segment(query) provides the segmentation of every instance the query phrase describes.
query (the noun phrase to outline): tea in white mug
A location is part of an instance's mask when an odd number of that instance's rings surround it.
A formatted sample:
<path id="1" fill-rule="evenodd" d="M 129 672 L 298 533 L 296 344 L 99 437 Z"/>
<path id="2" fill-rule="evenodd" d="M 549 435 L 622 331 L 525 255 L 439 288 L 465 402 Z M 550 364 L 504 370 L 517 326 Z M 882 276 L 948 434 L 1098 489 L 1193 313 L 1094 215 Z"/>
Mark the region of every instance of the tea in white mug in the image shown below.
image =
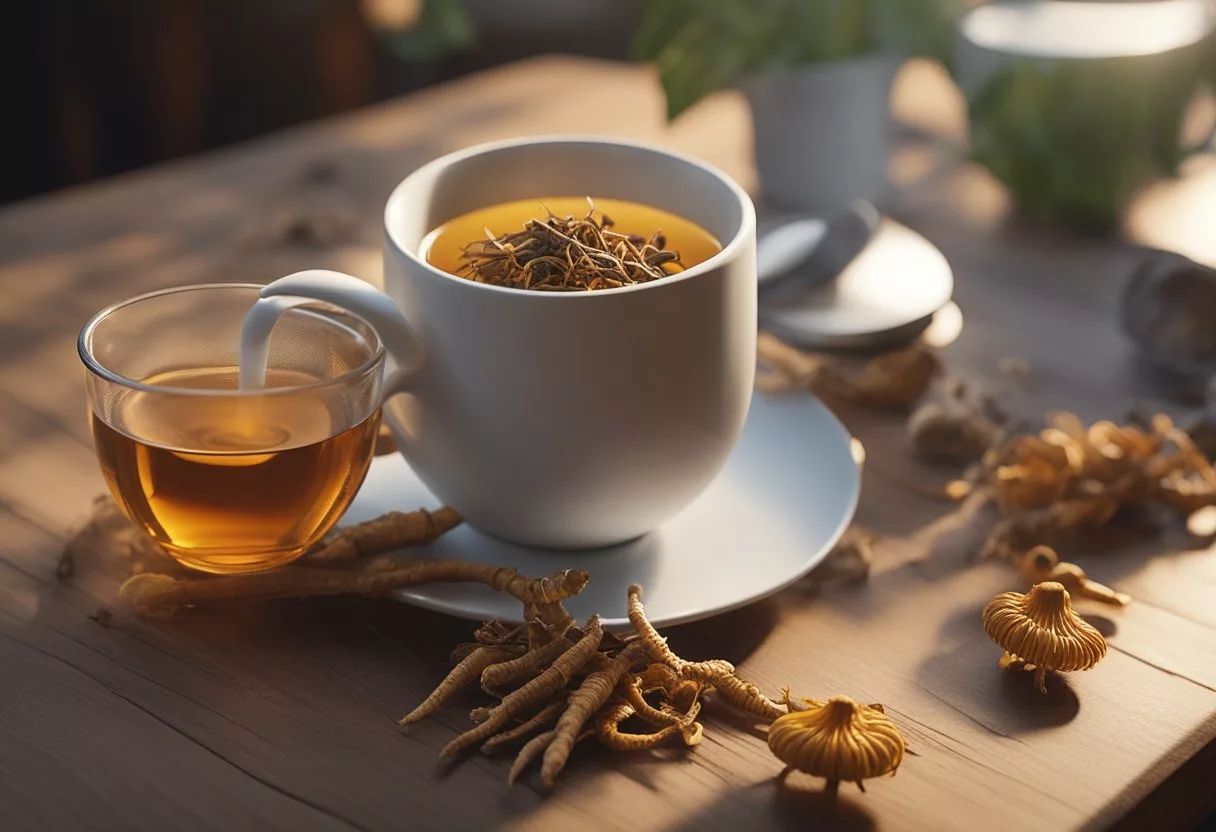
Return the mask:
<path id="1" fill-rule="evenodd" d="M 605 289 L 646 282 L 677 274 L 716 255 L 722 247 L 709 232 L 683 217 L 646 205 L 617 199 L 572 197 L 513 200 L 477 210 L 448 221 L 427 235 L 420 248 L 429 263 L 446 272 L 479 282 L 538 291 L 579 291 Z"/>

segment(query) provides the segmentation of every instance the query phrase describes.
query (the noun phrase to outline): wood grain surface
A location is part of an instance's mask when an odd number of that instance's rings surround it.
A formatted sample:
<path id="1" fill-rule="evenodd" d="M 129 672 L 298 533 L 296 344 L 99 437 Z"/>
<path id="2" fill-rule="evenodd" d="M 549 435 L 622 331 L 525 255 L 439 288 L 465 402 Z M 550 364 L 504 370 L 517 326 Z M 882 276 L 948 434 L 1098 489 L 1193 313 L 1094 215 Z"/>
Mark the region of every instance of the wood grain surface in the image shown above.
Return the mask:
<path id="1" fill-rule="evenodd" d="M 859 522 L 881 534 L 874 574 L 866 584 L 820 586 L 811 579 L 750 608 L 670 632 L 672 645 L 690 657 L 728 657 L 765 688 L 885 703 L 913 750 L 896 778 L 873 781 L 864 796 L 847 786 L 832 817 L 818 796 L 820 782 L 799 775 L 778 788 L 780 765 L 748 722 L 712 713 L 700 748 L 627 757 L 580 745 L 554 794 L 504 784 L 508 761 L 476 755 L 446 776 L 436 769 L 436 753 L 466 721 L 471 695 L 405 734 L 392 725 L 445 673 L 447 651 L 470 632 L 469 624 L 386 601 L 346 599 L 238 604 L 148 622 L 124 617 L 114 598 L 126 565 L 103 548 L 81 556 L 70 582 L 55 578 L 59 549 L 103 487 L 87 430 L 83 375 L 73 344 L 83 320 L 104 304 L 159 287 L 206 281 L 266 281 L 299 267 L 334 267 L 379 280 L 379 211 L 391 187 L 420 163 L 478 141 L 529 134 L 591 131 L 645 140 L 698 155 L 751 185 L 750 133 L 742 99 L 719 94 L 668 128 L 654 78 L 641 68 L 554 57 L 534 60 L 266 140 L 0 211 L 0 825 L 9 830 L 127 829 L 502 829 L 711 830 L 808 828 L 945 830 L 1188 829 L 1216 804 L 1216 553 L 1174 535 L 1159 539 L 1118 535 L 1071 555 L 1095 577 L 1136 597 L 1125 610 L 1078 605 L 1110 639 L 1111 653 L 1093 672 L 1052 677 L 1045 697 L 1020 675 L 999 672 L 978 612 L 995 593 L 1020 586 L 1010 567 L 972 562 L 952 506 L 926 497 L 910 483 L 941 483 L 949 474 L 912 463 L 899 416 L 842 410 L 840 414 L 869 450 Z M 901 77 L 895 99 L 901 139 L 890 168 L 903 190 L 895 215 L 940 246 L 955 267 L 965 328 L 946 358 L 965 377 L 995 379 L 1001 357 L 1027 358 L 1034 382 L 1016 405 L 1029 418 L 1055 407 L 1119 419 L 1131 403 L 1191 393 L 1143 369 L 1113 323 L 1119 289 L 1143 250 L 1131 242 L 1074 239 L 1019 223 L 1001 189 L 979 169 L 961 162 L 962 106 L 938 72 L 915 63 Z M 1193 179 L 1152 190 L 1128 227 L 1140 243 L 1189 246 L 1188 253 L 1210 259 L 1212 244 L 1170 220 L 1169 187 L 1216 219 L 1216 178 L 1200 170 Z M 90 618 L 104 606 L 117 614 L 107 623 Z"/>

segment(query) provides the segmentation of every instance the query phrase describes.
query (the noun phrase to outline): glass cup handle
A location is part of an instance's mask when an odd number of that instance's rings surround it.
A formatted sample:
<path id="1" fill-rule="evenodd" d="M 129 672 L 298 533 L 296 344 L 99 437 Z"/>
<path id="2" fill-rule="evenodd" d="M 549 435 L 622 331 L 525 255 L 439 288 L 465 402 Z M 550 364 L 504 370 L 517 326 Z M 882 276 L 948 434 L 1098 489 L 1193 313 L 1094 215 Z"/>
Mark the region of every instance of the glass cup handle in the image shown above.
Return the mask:
<path id="1" fill-rule="evenodd" d="M 396 367 L 384 380 L 380 403 L 408 388 L 413 377 L 426 361 L 424 347 L 399 307 L 389 296 L 359 278 L 338 271 L 316 269 L 297 272 L 278 279 L 264 287 L 259 294 L 264 301 L 275 300 L 267 305 L 266 314 L 276 318 L 288 307 L 312 300 L 323 301 L 345 309 L 363 318 L 375 329 Z M 256 313 L 259 302 L 246 321 L 246 329 Z"/>

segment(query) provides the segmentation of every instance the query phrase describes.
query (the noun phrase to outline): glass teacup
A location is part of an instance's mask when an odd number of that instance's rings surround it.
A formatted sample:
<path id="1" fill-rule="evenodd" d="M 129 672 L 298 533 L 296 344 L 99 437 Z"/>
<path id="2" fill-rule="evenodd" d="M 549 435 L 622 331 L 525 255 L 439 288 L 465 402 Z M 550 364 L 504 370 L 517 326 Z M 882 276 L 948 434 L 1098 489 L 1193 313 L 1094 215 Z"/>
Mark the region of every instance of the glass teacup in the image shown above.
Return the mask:
<path id="1" fill-rule="evenodd" d="M 321 302 L 294 307 L 281 315 L 271 340 L 265 388 L 251 390 L 238 389 L 238 355 L 242 323 L 262 287 L 240 283 L 186 286 L 139 296 L 100 311 L 84 326 L 79 339 L 79 353 L 86 367 L 92 431 L 102 471 L 112 493 L 129 518 L 187 567 L 218 573 L 254 572 L 290 562 L 319 541 L 336 523 L 362 484 L 371 460 L 378 426 L 385 352 L 376 333 L 361 317 Z"/>

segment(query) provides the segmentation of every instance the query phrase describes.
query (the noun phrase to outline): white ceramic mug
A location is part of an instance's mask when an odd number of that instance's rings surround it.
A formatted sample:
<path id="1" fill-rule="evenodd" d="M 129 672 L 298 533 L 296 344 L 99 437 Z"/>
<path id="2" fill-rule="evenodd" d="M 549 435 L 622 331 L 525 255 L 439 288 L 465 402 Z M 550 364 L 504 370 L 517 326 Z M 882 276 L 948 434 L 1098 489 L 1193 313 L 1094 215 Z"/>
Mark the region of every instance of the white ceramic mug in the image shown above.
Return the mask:
<path id="1" fill-rule="evenodd" d="M 427 487 L 479 529 L 512 542 L 543 547 L 585 548 L 615 544 L 648 532 L 692 501 L 716 476 L 739 437 L 749 406 L 754 376 L 757 317 L 754 207 L 746 193 L 727 176 L 699 161 L 646 146 L 591 138 L 557 137 L 504 142 L 471 148 L 430 162 L 398 184 L 385 211 L 385 285 L 394 305 L 365 283 L 333 272 L 305 272 L 275 281 L 262 291 L 263 298 L 312 297 L 346 307 L 376 327 L 399 366 L 386 383 L 386 415 L 404 456 Z M 586 195 L 639 202 L 682 216 L 705 228 L 722 243 L 721 253 L 677 275 L 648 283 L 592 292 L 533 292 L 472 282 L 431 267 L 420 248 L 426 233 L 459 215 L 498 203 L 527 198 Z"/>
<path id="2" fill-rule="evenodd" d="M 890 99 L 895 77 L 902 63 L 898 57 L 879 52 L 838 60 L 812 63 L 788 69 L 770 69 L 746 78 L 740 86 L 752 112 L 754 155 L 764 201 L 780 208 L 823 215 L 834 214 L 857 198 L 885 208 L 895 192 L 887 171 L 891 147 Z"/>

